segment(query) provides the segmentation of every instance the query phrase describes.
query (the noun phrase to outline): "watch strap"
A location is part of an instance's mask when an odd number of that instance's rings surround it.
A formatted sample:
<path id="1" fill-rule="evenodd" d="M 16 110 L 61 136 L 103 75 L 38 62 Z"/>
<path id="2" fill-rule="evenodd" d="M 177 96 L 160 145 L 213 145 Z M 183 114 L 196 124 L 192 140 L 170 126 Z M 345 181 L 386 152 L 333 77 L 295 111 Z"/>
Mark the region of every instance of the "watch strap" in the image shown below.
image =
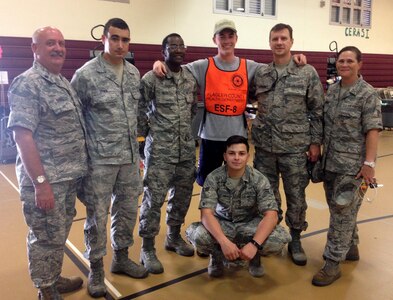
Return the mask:
<path id="1" fill-rule="evenodd" d="M 253 239 L 251 239 L 250 242 L 251 243 L 259 250 L 262 250 L 263 246 L 262 248 L 262 245 L 261 245 Z"/>
<path id="2" fill-rule="evenodd" d="M 375 168 L 376 165 L 374 161 L 364 161 L 364 163 L 363 164 L 372 168 Z"/>

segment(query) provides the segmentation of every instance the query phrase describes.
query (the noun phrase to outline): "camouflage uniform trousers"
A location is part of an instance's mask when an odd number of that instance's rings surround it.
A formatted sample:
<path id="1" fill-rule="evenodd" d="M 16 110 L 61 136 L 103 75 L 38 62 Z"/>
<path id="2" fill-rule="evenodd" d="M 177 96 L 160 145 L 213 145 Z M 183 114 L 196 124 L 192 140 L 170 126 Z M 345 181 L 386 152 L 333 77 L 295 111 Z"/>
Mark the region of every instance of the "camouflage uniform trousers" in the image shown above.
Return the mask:
<path id="1" fill-rule="evenodd" d="M 345 260 L 346 255 L 350 247 L 359 243 L 358 229 L 356 223 L 357 217 L 363 198 L 365 191 L 359 191 L 362 179 L 355 179 L 355 175 L 344 175 L 327 171 L 326 170 L 324 185 L 326 197 L 330 212 L 330 222 L 327 237 L 327 242 L 324 253 L 324 257 L 336 261 L 341 261 Z"/>
<path id="2" fill-rule="evenodd" d="M 254 236 L 259 223 L 260 223 L 262 218 L 258 217 L 246 222 L 240 222 L 236 223 L 217 218 L 218 221 L 225 236 L 239 247 L 242 247 L 248 243 Z M 201 222 L 194 222 L 187 228 L 186 233 L 187 238 L 200 253 L 209 254 L 216 250 L 218 243 Z M 263 248 L 259 253 L 264 256 L 281 254 L 284 247 L 287 243 L 291 241 L 291 237 L 285 228 L 278 224 L 263 244 Z"/>
<path id="3" fill-rule="evenodd" d="M 192 196 L 193 185 L 195 178 L 195 158 L 177 163 L 167 163 L 161 160 L 149 160 L 144 179 L 144 192 L 140 214 L 140 219 L 139 236 L 146 238 L 152 238 L 159 234 L 160 226 L 161 209 L 169 188 L 169 193 L 167 207 L 166 224 L 170 226 L 177 226 L 183 224 L 189 207 Z"/>
<path id="4" fill-rule="evenodd" d="M 281 204 L 282 202 L 279 190 L 279 174 L 281 174 L 286 198 L 287 210 L 285 216 L 286 223 L 289 228 L 301 230 L 306 230 L 308 225 L 306 221 L 306 215 L 307 205 L 305 197 L 305 190 L 309 182 L 309 177 L 306 166 L 307 162 L 307 157 L 305 153 L 276 154 L 274 153 L 268 152 L 256 147 L 255 150 L 254 167 L 268 178 L 279 208 L 278 216 L 280 221 L 283 219 L 283 212 L 281 208 Z"/>
<path id="5" fill-rule="evenodd" d="M 111 246 L 115 250 L 127 248 L 133 245 L 133 232 L 137 218 L 138 206 L 138 198 L 142 191 L 141 181 L 138 164 L 106 165 L 98 165 L 90 164 L 87 176 L 83 179 L 83 185 L 78 197 L 81 201 L 86 206 L 87 216 L 84 227 L 86 250 L 84 256 L 92 262 L 96 261 L 106 255 L 107 231 L 107 223 L 109 208 L 111 217 Z"/>
<path id="6" fill-rule="evenodd" d="M 44 288 L 53 285 L 57 280 L 61 273 L 64 254 L 64 247 L 74 218 L 76 214 L 75 205 L 77 187 L 80 183 L 79 179 L 50 184 L 55 196 L 55 207 L 47 212 L 36 207 L 35 202 L 35 190 L 33 186 L 21 186 L 20 193 L 23 206 L 23 211 L 26 223 L 29 227 L 29 231 L 27 237 L 27 248 L 29 263 L 29 271 L 32 280 L 36 288 Z"/>

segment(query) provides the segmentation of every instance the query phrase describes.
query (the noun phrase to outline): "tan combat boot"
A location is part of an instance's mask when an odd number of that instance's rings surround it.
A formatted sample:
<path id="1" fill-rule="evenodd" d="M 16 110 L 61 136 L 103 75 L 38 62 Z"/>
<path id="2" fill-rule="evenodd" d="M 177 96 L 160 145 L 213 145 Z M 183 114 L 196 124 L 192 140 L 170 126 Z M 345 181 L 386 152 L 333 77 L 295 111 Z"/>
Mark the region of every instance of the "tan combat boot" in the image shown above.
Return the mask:
<path id="1" fill-rule="evenodd" d="M 325 264 L 321 270 L 315 275 L 314 276 L 312 280 L 312 284 L 316 286 L 326 286 L 331 284 L 339 278 L 341 277 L 341 273 L 339 265 L 339 262 L 334 261 L 329 259 L 326 259 Z"/>

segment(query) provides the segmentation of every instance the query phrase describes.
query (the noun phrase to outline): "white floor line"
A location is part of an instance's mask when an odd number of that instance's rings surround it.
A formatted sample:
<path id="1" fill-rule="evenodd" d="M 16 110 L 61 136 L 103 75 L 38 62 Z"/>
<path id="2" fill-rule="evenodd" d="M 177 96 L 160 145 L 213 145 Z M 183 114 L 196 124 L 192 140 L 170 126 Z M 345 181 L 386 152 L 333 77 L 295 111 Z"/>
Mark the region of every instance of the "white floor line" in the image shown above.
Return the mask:
<path id="1" fill-rule="evenodd" d="M 77 248 L 76 246 L 72 244 L 72 242 L 67 239 L 66 244 L 74 253 L 82 261 L 88 266 L 89 266 L 89 262 Z M 105 278 L 104 282 L 108 290 L 114 295 L 118 298 L 119 298 L 123 295 Z M 0 170 L 0 175 L 2 175 L 7 182 L 19 193 L 20 192 L 18 187 L 1 171 Z"/>
<path id="2" fill-rule="evenodd" d="M 327 204 L 320 201 L 314 199 L 308 198 L 307 200 L 306 198 L 307 205 L 310 207 L 321 210 L 328 209 L 328 205 Z"/>
<path id="3" fill-rule="evenodd" d="M 19 188 L 5 175 L 1 170 L 0 173 L 9 184 L 19 193 Z"/>

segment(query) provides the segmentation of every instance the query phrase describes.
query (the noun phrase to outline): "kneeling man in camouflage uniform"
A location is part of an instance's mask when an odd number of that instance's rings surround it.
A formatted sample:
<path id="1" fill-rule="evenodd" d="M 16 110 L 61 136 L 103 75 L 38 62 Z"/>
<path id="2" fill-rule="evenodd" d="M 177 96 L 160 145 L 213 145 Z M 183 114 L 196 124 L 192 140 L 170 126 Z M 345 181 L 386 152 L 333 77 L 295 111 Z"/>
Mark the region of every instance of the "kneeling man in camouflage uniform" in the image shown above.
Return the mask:
<path id="1" fill-rule="evenodd" d="M 280 254 L 283 248 L 291 239 L 289 234 L 282 226 L 277 225 L 278 219 L 277 213 L 278 208 L 267 178 L 258 171 L 247 165 L 249 154 L 249 147 L 247 139 L 241 136 L 232 136 L 226 140 L 226 150 L 224 154 L 225 165 L 218 168 L 209 174 L 204 184 L 199 207 L 201 211 L 201 222 L 196 222 L 190 225 L 186 231 L 188 239 L 196 247 L 199 252 L 210 255 L 210 262 L 208 268 L 209 275 L 213 277 L 222 277 L 224 269 L 224 259 L 228 261 L 242 260 L 249 261 L 249 271 L 252 276 L 257 277 L 263 276 L 264 270 L 260 259 L 260 255 Z"/>

